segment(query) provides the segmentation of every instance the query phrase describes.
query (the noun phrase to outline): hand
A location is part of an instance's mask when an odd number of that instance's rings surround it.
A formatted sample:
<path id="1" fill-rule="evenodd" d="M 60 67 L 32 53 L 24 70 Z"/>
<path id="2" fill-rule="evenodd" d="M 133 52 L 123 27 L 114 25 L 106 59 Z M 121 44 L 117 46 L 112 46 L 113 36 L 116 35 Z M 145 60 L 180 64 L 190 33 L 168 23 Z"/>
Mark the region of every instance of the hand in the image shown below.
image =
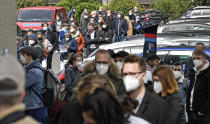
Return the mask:
<path id="1" fill-rule="evenodd" d="M 70 48 L 67 44 L 66 48 Z"/>
<path id="2" fill-rule="evenodd" d="M 203 113 L 199 112 L 198 111 L 198 115 L 205 115 Z"/>
<path id="3" fill-rule="evenodd" d="M 105 38 L 105 40 L 109 40 L 109 38 Z"/>
<path id="4" fill-rule="evenodd" d="M 99 38 L 102 39 L 102 37 Z"/>

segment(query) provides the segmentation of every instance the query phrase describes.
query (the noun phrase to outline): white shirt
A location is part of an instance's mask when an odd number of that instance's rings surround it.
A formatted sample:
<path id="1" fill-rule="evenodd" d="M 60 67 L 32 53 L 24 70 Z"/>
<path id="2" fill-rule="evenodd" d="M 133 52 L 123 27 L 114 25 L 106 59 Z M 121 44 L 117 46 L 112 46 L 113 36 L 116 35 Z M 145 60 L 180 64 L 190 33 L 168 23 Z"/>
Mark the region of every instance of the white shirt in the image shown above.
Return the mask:
<path id="1" fill-rule="evenodd" d="M 129 122 L 131 122 L 128 124 L 150 124 L 150 123 L 141 118 L 131 115 L 129 118 Z"/>
<path id="2" fill-rule="evenodd" d="M 95 39 L 95 35 L 94 37 L 95 33 L 95 31 L 94 31 L 91 33 L 90 34 L 91 39 Z"/>

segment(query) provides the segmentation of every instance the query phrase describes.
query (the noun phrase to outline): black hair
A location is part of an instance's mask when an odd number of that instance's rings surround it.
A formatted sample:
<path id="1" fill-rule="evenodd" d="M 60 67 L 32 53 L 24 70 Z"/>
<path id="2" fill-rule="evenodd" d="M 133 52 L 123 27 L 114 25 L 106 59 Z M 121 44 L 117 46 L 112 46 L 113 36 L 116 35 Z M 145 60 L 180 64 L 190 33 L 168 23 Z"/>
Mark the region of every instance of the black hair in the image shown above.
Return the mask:
<path id="1" fill-rule="evenodd" d="M 183 64 L 179 62 L 176 62 L 172 65 L 177 66 L 181 66 L 183 69 Z"/>
<path id="2" fill-rule="evenodd" d="M 68 65 L 72 65 L 75 60 L 76 62 L 77 57 L 83 57 L 80 55 L 74 54 L 70 54 L 69 57 L 67 64 Z"/>
<path id="3" fill-rule="evenodd" d="M 94 92 L 94 93 L 87 95 L 83 104 L 81 105 L 82 109 L 83 112 L 87 112 L 91 114 L 90 116 L 95 120 L 97 124 L 125 124 L 129 121 L 128 120 L 125 115 L 124 109 L 123 108 L 115 96 L 114 96 L 107 90 L 103 88 L 97 88 Z"/>
<path id="4" fill-rule="evenodd" d="M 160 58 L 156 55 L 150 55 L 147 59 L 146 61 L 149 62 L 147 61 L 152 61 L 156 59 L 160 60 Z"/>
<path id="5" fill-rule="evenodd" d="M 123 58 L 129 55 L 129 53 L 124 51 L 119 51 L 115 54 L 114 58 L 120 57 Z"/>

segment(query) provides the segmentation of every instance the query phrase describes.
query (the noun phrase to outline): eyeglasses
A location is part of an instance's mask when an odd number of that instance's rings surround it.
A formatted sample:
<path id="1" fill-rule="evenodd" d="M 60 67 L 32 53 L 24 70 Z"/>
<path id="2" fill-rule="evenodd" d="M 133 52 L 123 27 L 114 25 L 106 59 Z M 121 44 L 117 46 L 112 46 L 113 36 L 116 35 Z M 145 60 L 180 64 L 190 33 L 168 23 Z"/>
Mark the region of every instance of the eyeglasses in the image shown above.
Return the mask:
<path id="1" fill-rule="evenodd" d="M 144 72 L 130 72 L 128 73 L 122 73 L 122 77 L 124 77 L 128 75 L 133 76 L 137 76 L 135 75 L 140 74 Z"/>
<path id="2" fill-rule="evenodd" d="M 191 59 L 195 60 L 199 60 L 203 58 L 199 57 L 194 57 Z"/>
<path id="3" fill-rule="evenodd" d="M 174 71 L 182 71 L 182 69 L 174 69 Z"/>

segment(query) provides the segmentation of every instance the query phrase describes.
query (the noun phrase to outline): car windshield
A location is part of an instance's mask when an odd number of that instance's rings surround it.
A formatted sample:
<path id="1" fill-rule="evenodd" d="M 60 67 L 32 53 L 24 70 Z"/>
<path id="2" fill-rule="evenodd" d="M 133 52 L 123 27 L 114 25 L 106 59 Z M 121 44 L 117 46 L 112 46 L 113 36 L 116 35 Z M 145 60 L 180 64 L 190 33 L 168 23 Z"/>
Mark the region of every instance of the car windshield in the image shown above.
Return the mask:
<path id="1" fill-rule="evenodd" d="M 53 10 L 20 10 L 17 17 L 17 21 L 20 22 L 48 22 L 52 21 L 53 17 Z"/>

